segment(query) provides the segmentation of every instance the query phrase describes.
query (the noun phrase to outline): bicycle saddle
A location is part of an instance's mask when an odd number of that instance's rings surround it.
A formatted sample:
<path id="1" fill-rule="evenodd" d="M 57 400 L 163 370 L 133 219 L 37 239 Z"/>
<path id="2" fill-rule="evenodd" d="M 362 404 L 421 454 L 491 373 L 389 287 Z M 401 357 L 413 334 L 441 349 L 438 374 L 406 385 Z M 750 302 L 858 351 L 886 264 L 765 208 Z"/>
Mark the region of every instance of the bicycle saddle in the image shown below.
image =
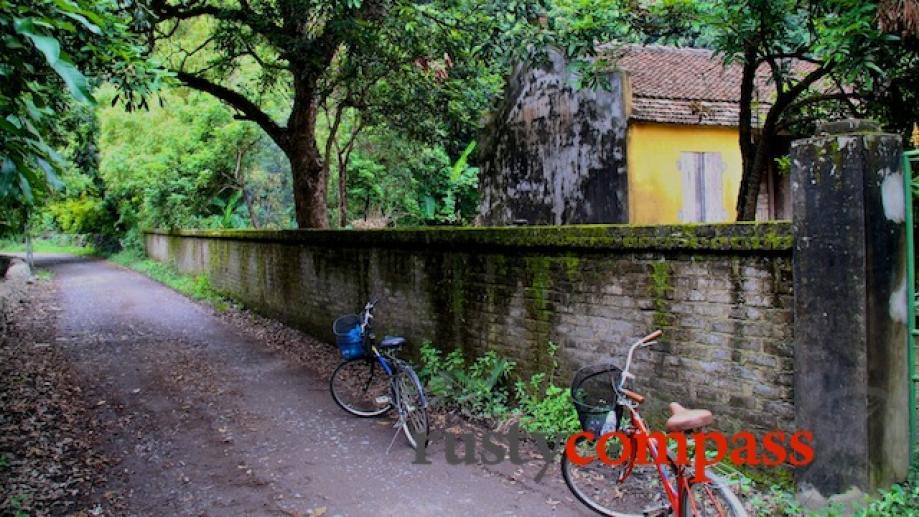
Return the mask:
<path id="1" fill-rule="evenodd" d="M 711 411 L 703 409 L 687 409 L 675 402 L 671 402 L 669 407 L 673 415 L 666 421 L 666 431 L 671 432 L 686 431 L 696 429 L 713 423 L 713 416 Z"/>
<path id="2" fill-rule="evenodd" d="M 379 343 L 379 347 L 384 348 L 388 348 L 402 346 L 406 343 L 406 339 L 404 337 L 390 336 L 385 336 L 381 342 Z"/>

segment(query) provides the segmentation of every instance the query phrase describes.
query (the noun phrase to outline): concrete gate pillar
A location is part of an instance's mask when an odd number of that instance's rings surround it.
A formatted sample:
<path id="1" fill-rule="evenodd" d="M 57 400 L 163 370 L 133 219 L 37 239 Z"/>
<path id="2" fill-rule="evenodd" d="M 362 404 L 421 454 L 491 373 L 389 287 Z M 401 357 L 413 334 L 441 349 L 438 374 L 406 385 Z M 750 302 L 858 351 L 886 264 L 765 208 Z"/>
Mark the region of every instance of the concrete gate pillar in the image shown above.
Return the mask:
<path id="1" fill-rule="evenodd" d="M 905 478 L 909 461 L 908 410 L 907 322 L 904 196 L 900 136 L 882 133 L 877 125 L 868 121 L 849 120 L 825 124 L 815 137 L 794 142 L 791 150 L 794 247 L 795 412 L 797 429 L 813 431 L 815 460 L 797 471 L 799 498 L 807 505 L 855 498 Z"/>

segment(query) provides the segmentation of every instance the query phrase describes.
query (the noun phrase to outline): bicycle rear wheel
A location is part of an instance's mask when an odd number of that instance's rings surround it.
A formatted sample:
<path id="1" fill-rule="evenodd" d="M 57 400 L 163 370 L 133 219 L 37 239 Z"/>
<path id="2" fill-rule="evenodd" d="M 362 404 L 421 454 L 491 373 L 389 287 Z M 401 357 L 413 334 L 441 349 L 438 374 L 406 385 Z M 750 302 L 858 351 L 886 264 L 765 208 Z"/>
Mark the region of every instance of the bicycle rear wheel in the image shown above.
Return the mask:
<path id="1" fill-rule="evenodd" d="M 586 465 L 578 465 L 570 461 L 567 455 L 563 453 L 561 461 L 562 474 L 566 484 L 579 501 L 598 514 L 615 517 L 642 517 L 646 515 L 669 514 L 670 505 L 663 490 L 655 464 L 631 465 L 626 462 L 619 465 L 608 465 L 597 459 Z M 584 458 L 597 456 L 596 441 L 581 440 L 576 446 L 577 454 Z M 612 439 L 608 442 L 606 454 L 612 459 L 620 458 L 623 451 L 623 444 L 617 440 Z M 632 467 L 632 471 L 620 482 L 620 477 L 625 469 Z M 663 465 L 664 469 L 671 469 L 670 465 Z"/>
<path id="2" fill-rule="evenodd" d="M 747 517 L 747 513 L 740 501 L 731 489 L 727 480 L 711 472 L 705 472 L 710 482 L 698 483 L 690 482 L 688 491 L 684 491 L 681 500 L 682 517 Z"/>
<path id="3" fill-rule="evenodd" d="M 394 384 L 394 391 L 396 395 L 401 419 L 403 433 L 412 448 L 417 448 L 419 438 L 424 440 L 423 446 L 427 446 L 427 437 L 429 433 L 429 422 L 426 408 L 427 404 L 420 381 L 412 368 L 406 364 L 401 362 L 397 364 L 398 369 L 393 380 Z"/>
<path id="4" fill-rule="evenodd" d="M 382 415 L 389 411 L 393 406 L 390 397 L 389 378 L 373 357 L 355 359 L 344 362 L 337 367 L 330 380 L 330 391 L 335 402 L 343 409 L 353 415 L 361 417 L 374 417 Z"/>

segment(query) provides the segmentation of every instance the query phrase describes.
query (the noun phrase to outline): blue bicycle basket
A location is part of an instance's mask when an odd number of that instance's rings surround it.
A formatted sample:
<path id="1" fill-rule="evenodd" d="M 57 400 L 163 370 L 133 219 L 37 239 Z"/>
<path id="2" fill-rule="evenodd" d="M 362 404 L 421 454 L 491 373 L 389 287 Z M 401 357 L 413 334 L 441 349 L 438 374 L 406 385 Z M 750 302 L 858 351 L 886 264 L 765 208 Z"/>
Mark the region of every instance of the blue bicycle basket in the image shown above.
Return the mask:
<path id="1" fill-rule="evenodd" d="M 363 345 L 363 339 L 361 333 L 360 322 L 360 317 L 355 314 L 347 314 L 336 319 L 333 325 L 333 331 L 336 337 L 336 343 L 343 359 L 348 360 L 360 357 L 366 354 Z"/>

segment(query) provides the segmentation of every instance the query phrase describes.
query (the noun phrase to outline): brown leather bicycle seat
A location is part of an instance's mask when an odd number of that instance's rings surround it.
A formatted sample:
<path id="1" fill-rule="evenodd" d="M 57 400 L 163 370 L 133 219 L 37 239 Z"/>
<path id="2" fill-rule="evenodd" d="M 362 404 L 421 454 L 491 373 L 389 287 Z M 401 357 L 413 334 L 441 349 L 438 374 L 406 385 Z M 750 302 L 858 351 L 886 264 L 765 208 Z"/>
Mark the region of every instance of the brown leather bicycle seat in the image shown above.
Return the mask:
<path id="1" fill-rule="evenodd" d="M 712 423 L 713 421 L 713 415 L 709 410 L 701 409 L 687 409 L 675 402 L 673 402 L 669 405 L 672 415 L 666 422 L 666 428 L 668 432 L 686 431 L 699 428 Z"/>

